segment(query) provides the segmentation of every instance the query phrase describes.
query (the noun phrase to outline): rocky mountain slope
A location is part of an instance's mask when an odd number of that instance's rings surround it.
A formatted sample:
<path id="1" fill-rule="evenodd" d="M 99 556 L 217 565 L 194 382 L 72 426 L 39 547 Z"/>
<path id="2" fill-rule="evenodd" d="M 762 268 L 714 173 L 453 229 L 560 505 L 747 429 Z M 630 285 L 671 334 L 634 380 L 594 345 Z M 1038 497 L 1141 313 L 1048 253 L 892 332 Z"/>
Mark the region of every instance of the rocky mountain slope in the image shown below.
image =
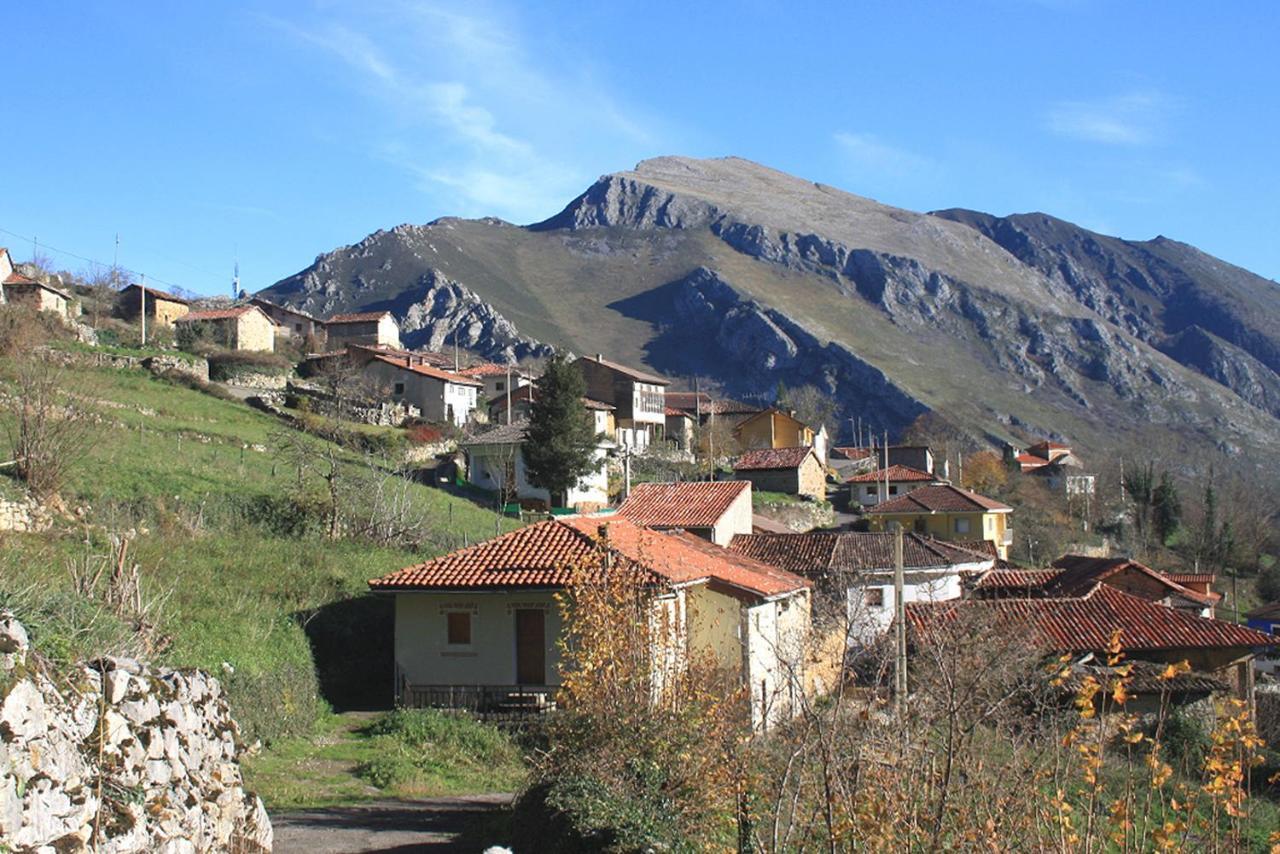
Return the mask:
<path id="1" fill-rule="evenodd" d="M 695 375 L 735 396 L 770 396 L 779 383 L 814 386 L 836 399 L 843 418 L 858 416 L 878 429 L 899 430 L 923 412 L 935 410 L 973 434 L 996 441 L 1044 436 L 1069 438 L 1087 448 L 1160 447 L 1187 455 L 1279 447 L 1280 289 L 1272 283 L 1165 238 L 1139 243 L 1109 238 L 1040 214 L 1003 218 L 965 211 L 919 213 L 898 209 L 736 158 L 709 160 L 663 157 L 602 178 L 552 219 L 524 228 L 496 220 L 441 219 L 424 226 L 401 225 L 321 256 L 309 267 L 267 289 L 264 295 L 318 313 L 388 307 L 402 319 L 409 344 L 437 347 L 452 341 L 491 358 L 537 357 L 557 346 L 646 364 L 686 385 Z"/>

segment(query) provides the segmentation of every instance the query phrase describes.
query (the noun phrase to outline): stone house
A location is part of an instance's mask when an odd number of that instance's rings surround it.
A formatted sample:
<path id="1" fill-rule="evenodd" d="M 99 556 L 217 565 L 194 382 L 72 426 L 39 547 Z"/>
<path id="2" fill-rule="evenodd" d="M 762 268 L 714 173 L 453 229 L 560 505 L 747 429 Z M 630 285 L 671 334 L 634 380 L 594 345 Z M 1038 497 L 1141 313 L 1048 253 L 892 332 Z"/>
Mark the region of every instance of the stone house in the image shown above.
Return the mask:
<path id="1" fill-rule="evenodd" d="M 928 472 L 900 465 L 893 465 L 888 468 L 857 474 L 847 479 L 851 506 L 856 503 L 866 507 L 874 506 L 882 501 L 890 500 L 920 487 L 931 485 L 939 485 L 944 482 Z"/>
<path id="2" fill-rule="evenodd" d="M 304 339 L 311 338 L 320 342 L 325 341 L 325 329 L 324 322 L 306 312 L 274 303 L 260 297 L 254 297 L 249 300 L 250 304 L 260 309 L 277 324 L 280 335 L 291 338 Z"/>
<path id="3" fill-rule="evenodd" d="M 809 581 L 722 549 L 686 533 L 663 533 L 643 528 L 625 519 L 605 516 L 576 516 L 547 520 L 368 582 L 373 593 L 395 596 L 395 688 L 398 701 L 407 706 L 458 706 L 476 709 L 553 706 L 560 681 L 560 638 L 565 626 L 555 596 L 579 579 L 574 567 L 593 567 L 587 571 L 634 573 L 644 586 L 653 624 L 664 629 L 654 637 L 650 656 L 657 677 L 707 653 L 723 671 L 747 687 L 753 724 L 762 730 L 796 714 L 804 688 L 805 647 L 810 623 Z"/>
<path id="4" fill-rule="evenodd" d="M 713 419 L 720 424 L 731 429 L 750 417 L 762 411 L 762 407 L 726 398 L 715 398 L 704 392 L 671 391 L 667 390 L 665 397 L 666 404 L 669 408 L 678 409 L 694 419 L 697 424 L 706 425 Z"/>
<path id="5" fill-rule="evenodd" d="M 1163 573 L 1127 557 L 1096 557 L 1073 554 L 1058 557 L 1052 565 L 1058 572 L 1038 588 L 1046 595 L 1057 595 L 1079 589 L 1096 581 L 1101 581 L 1128 593 L 1170 607 L 1207 617 L 1213 617 L 1215 607 L 1222 597 L 1205 586 L 1196 589 L 1177 580 L 1179 576 Z"/>
<path id="6" fill-rule="evenodd" d="M 231 308 L 200 311 L 190 311 L 176 318 L 174 324 L 178 339 L 185 346 L 199 337 L 232 350 L 274 352 L 277 324 L 260 309 L 252 305 L 244 305 Z"/>
<path id="7" fill-rule="evenodd" d="M 574 362 L 582 372 L 587 386 L 586 397 L 614 406 L 615 422 L 615 439 L 619 445 L 640 450 L 664 438 L 666 418 L 665 391 L 668 381 L 660 377 L 607 360 L 600 354 L 593 357 L 581 357 Z"/>
<path id="8" fill-rule="evenodd" d="M 403 358 L 376 353 L 363 366 L 364 377 L 383 394 L 398 402 L 405 402 L 418 408 L 427 422 L 448 422 L 458 426 L 466 424 L 476 406 L 481 383 L 476 380 Z"/>
<path id="9" fill-rule="evenodd" d="M 928 535 L 941 540 L 960 541 L 984 540 L 992 543 L 1001 559 L 1007 559 L 1012 539 L 1012 529 L 1008 521 L 1013 508 L 971 491 L 947 484 L 924 486 L 871 507 L 867 512 L 872 531 L 888 531 L 893 521 L 901 524 L 906 530 Z"/>
<path id="10" fill-rule="evenodd" d="M 171 326 L 179 318 L 190 312 L 190 301 L 169 293 L 134 283 L 122 289 L 117 296 L 115 306 L 115 315 L 126 320 L 138 320 L 144 300 L 147 323 L 156 325 Z"/>
<path id="11" fill-rule="evenodd" d="M 37 280 L 27 277 L 13 268 L 7 249 L 0 248 L 0 304 L 28 306 L 38 311 L 47 311 L 64 318 L 69 316 L 73 300 L 70 294 L 64 290 Z"/>
<path id="12" fill-rule="evenodd" d="M 606 458 L 613 445 L 612 441 L 603 440 L 597 445 L 594 456 L 596 465 L 593 471 L 582 479 L 564 496 L 553 497 L 547 490 L 530 484 L 523 452 L 527 422 L 497 425 L 462 441 L 458 444 L 466 455 L 468 483 L 496 492 L 503 501 L 517 502 L 546 509 L 556 506 L 573 508 L 581 512 L 594 512 L 609 505 L 609 485 Z"/>
<path id="13" fill-rule="evenodd" d="M 727 547 L 736 535 L 752 533 L 752 504 L 751 483 L 744 481 L 723 481 L 719 482 L 637 483 L 617 511 L 619 515 L 637 524 L 657 530 L 685 530 L 719 546 Z"/>
<path id="14" fill-rule="evenodd" d="M 685 451 L 694 451 L 694 445 L 696 418 L 683 410 L 668 406 L 665 413 L 665 438 L 678 449 Z"/>
<path id="15" fill-rule="evenodd" d="M 770 448 L 778 449 L 804 446 L 813 447 L 819 462 L 825 466 L 828 454 L 828 439 L 825 426 L 816 431 L 796 418 L 793 413 L 783 411 L 776 408 L 769 408 L 746 418 L 733 429 L 740 448 L 747 450 Z"/>
<path id="16" fill-rule="evenodd" d="M 334 315 L 324 322 L 328 347 L 333 350 L 345 348 L 349 344 L 380 346 L 400 349 L 401 343 L 398 324 L 390 311 L 371 311 L 367 312 Z"/>
<path id="17" fill-rule="evenodd" d="M 754 490 L 805 496 L 815 500 L 825 500 L 826 488 L 825 483 L 826 471 L 813 448 L 807 446 L 784 448 L 763 448 L 744 452 L 734 463 L 735 479 L 751 481 Z"/>

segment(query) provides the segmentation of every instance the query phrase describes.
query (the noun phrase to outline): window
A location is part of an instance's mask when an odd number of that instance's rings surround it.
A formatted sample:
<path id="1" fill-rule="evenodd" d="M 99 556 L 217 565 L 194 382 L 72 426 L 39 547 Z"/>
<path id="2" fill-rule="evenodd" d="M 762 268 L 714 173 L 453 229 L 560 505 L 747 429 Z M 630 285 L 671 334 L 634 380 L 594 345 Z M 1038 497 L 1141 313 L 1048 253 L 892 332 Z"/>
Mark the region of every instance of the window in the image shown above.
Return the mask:
<path id="1" fill-rule="evenodd" d="M 965 534 L 970 532 L 970 520 L 965 518 L 958 518 L 954 520 L 954 532 L 960 534 Z"/>
<path id="2" fill-rule="evenodd" d="M 876 494 L 876 490 L 874 486 L 865 486 L 864 489 L 864 494 L 867 496 L 872 497 Z"/>
<path id="3" fill-rule="evenodd" d="M 505 390 L 505 381 L 498 381 L 495 385 L 496 391 L 501 392 Z"/>
<path id="4" fill-rule="evenodd" d="M 463 612 L 451 612 L 446 614 L 447 620 L 447 644 L 452 645 L 471 645 L 471 624 L 472 614 Z"/>
<path id="5" fill-rule="evenodd" d="M 395 382 L 393 388 L 393 394 L 398 395 L 403 395 L 405 390 L 405 384 L 402 382 Z"/>
<path id="6" fill-rule="evenodd" d="M 919 517 L 914 520 L 913 528 L 916 533 L 927 533 L 927 521 L 924 517 Z"/>
<path id="7" fill-rule="evenodd" d="M 303 329 L 302 323 L 295 323 L 294 328 L 295 332 L 301 333 Z"/>
<path id="8" fill-rule="evenodd" d="M 884 589 L 879 587 L 867 588 L 864 592 L 864 604 L 869 608 L 882 609 L 884 606 Z"/>
<path id="9" fill-rule="evenodd" d="M 889 485 L 889 495 L 898 495 L 898 485 Z"/>

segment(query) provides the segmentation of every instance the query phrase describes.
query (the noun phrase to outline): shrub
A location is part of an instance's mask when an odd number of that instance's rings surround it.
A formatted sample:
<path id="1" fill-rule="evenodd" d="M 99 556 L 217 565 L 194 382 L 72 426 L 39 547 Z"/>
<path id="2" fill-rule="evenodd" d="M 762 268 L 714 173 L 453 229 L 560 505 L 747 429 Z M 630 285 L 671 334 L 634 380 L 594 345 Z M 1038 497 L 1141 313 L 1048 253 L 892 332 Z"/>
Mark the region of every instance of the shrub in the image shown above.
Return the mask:
<path id="1" fill-rule="evenodd" d="M 216 350 L 208 354 L 210 379 L 217 381 L 228 381 L 239 377 L 256 374 L 272 375 L 290 372 L 294 365 L 285 357 L 275 353 L 250 351 Z"/>
<path id="2" fill-rule="evenodd" d="M 385 714 L 367 728 L 366 733 L 375 739 L 376 756 L 358 769 L 360 776 L 379 788 L 408 784 L 427 776 L 490 775 L 492 785 L 503 787 L 514 784 L 513 774 L 519 774 L 520 753 L 511 737 L 495 727 L 466 716 L 434 710 L 397 710 Z"/>
<path id="3" fill-rule="evenodd" d="M 1198 775 L 1203 767 L 1210 745 L 1210 739 L 1203 724 L 1182 710 L 1177 708 L 1165 721 L 1162 736 L 1162 743 L 1169 761 L 1174 766 L 1194 777 Z"/>

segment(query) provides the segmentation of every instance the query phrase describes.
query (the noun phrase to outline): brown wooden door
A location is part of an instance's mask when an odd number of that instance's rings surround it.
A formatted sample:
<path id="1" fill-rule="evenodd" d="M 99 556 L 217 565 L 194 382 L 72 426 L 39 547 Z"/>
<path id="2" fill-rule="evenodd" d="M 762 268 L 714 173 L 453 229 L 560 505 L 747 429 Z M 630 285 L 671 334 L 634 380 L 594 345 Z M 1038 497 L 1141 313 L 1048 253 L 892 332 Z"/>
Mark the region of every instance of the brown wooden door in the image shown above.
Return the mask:
<path id="1" fill-rule="evenodd" d="M 545 642 L 545 612 L 540 609 L 519 609 L 515 611 L 516 629 L 516 675 L 517 683 L 523 685 L 543 685 L 546 679 L 545 666 L 546 649 Z"/>

